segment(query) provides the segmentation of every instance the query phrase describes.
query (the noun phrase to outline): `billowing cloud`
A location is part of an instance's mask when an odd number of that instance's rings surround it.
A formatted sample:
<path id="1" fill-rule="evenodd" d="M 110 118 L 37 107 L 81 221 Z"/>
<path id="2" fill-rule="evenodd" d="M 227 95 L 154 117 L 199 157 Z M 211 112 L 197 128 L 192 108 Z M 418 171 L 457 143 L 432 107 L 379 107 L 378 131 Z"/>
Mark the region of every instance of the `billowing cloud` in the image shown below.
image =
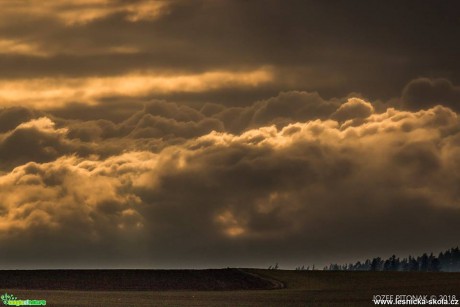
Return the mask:
<path id="1" fill-rule="evenodd" d="M 13 107 L 9 108 L 0 109 L 0 133 L 2 133 L 13 129 L 18 126 L 22 123 L 26 122 L 35 117 L 38 116 L 37 112 L 23 107 Z"/>
<path id="2" fill-rule="evenodd" d="M 227 131 L 240 132 L 248 128 L 274 124 L 280 126 L 284 126 L 289 123 L 314 119 L 327 119 L 336 109 L 340 105 L 340 101 L 336 99 L 326 100 L 321 97 L 318 93 L 313 93 L 298 91 L 291 91 L 289 92 L 281 92 L 278 96 L 258 101 L 251 106 L 243 107 L 232 107 L 219 110 L 213 111 L 212 117 L 217 118 L 223 122 Z M 205 106 L 210 111 L 211 105 Z"/>
<path id="3" fill-rule="evenodd" d="M 460 30 L 455 1 L 442 1 L 434 11 L 431 5 L 401 1 L 390 6 L 383 2 L 364 2 L 357 5 L 300 0 L 285 1 L 271 0 L 255 1 L 105 0 L 20 1 L 5 0 L 0 11 L 0 242 L 0 262 L 4 267 L 133 266 L 263 266 L 277 262 L 288 265 L 335 262 L 369 256 L 442 249 L 458 244 L 460 141 L 458 116 L 460 65 L 456 38 Z"/>
<path id="4" fill-rule="evenodd" d="M 292 97 L 305 97 L 305 104 L 294 103 L 295 110 L 317 104 L 327 107 L 322 119 L 306 119 L 299 122 L 295 116 L 282 125 L 255 125 L 253 121 L 239 133 L 229 133 L 214 116 L 226 110 L 208 105 L 205 111 L 166 102 L 155 102 L 119 124 L 90 121 L 78 125 L 91 130 L 85 138 L 74 121 L 60 121 L 59 128 L 47 117 L 26 121 L 3 135 L 3 144 L 19 132 L 32 135 L 37 140 L 33 153 L 52 154 L 41 160 L 29 157 L 13 169 L 4 169 L 0 182 L 2 244 L 8 244 L 9 252 L 1 260 L 8 264 L 28 263 L 26 258 L 16 256 L 34 242 L 41 242 L 39 264 L 47 266 L 47 250 L 58 252 L 60 265 L 75 263 L 83 265 L 99 263 L 97 257 L 105 257 L 127 266 L 166 266 L 187 264 L 197 266 L 243 265 L 284 261 L 289 265 L 296 265 L 296 261 L 334 261 L 347 245 L 347 252 L 341 259 L 362 253 L 415 250 L 431 246 L 440 248 L 454 242 L 460 202 L 456 187 L 460 179 L 459 140 L 460 124 L 456 112 L 441 106 L 415 112 L 390 109 L 377 113 L 368 102 L 355 98 L 331 104 L 307 93 L 286 93 L 267 101 L 255 103 L 259 110 L 270 110 L 267 105 L 284 99 L 290 104 Z M 115 147 L 110 155 L 80 154 L 75 145 L 92 147 L 92 152 L 104 151 L 108 141 Z M 275 111 L 261 122 L 276 124 L 280 112 Z M 213 118 L 215 123 L 205 129 L 198 125 Z M 155 147 L 141 145 L 154 140 L 162 145 Z M 176 141 L 168 141 L 168 133 L 176 134 Z M 103 134 L 105 129 L 113 130 L 111 136 Z M 369 247 L 370 242 L 379 242 L 379 246 Z M 443 232 L 443 241 L 439 240 L 438 231 Z M 422 228 L 424 232 L 423 240 L 418 239 Z M 79 252 L 65 242 L 79 247 Z M 94 135 L 100 140 L 94 144 Z"/>
<path id="5" fill-rule="evenodd" d="M 452 85 L 452 82 L 446 79 L 437 79 L 420 78 L 413 80 L 406 85 L 403 91 L 402 96 L 403 103 L 405 107 L 411 110 L 417 110 L 423 108 L 427 108 L 441 104 L 451 108 L 456 111 L 460 111 L 460 87 Z"/>
<path id="6" fill-rule="evenodd" d="M 34 161 L 41 162 L 54 160 L 62 155 L 74 152 L 78 152 L 78 146 L 65 139 L 67 128 L 56 129 L 54 124 L 49 118 L 43 117 L 41 118 L 32 120 L 18 125 L 15 129 L 0 136 L 0 156 L 1 160 L 0 165 L 4 168 L 13 165 L 19 165 L 29 161 Z"/>
<path id="7" fill-rule="evenodd" d="M 332 116 L 338 120 L 341 121 L 358 118 L 366 118 L 370 116 L 374 112 L 374 108 L 371 103 L 365 101 L 361 99 L 355 98 L 351 98 L 347 102 L 343 104 L 336 110 Z"/>

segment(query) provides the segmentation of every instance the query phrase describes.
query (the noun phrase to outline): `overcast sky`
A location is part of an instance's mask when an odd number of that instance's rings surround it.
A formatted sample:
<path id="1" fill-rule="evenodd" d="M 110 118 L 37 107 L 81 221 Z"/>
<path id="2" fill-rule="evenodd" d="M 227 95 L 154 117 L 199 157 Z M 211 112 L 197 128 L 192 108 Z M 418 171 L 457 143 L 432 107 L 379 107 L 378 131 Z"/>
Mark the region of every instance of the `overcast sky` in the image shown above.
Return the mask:
<path id="1" fill-rule="evenodd" d="M 458 245 L 460 226 L 460 43 L 459 1 L 436 1 L 180 0 L 66 0 L 30 1 L 2 0 L 0 12 L 0 250 L 0 268 L 136 268 L 265 267 L 278 262 L 281 268 L 359 260 L 369 257 L 435 252 Z"/>

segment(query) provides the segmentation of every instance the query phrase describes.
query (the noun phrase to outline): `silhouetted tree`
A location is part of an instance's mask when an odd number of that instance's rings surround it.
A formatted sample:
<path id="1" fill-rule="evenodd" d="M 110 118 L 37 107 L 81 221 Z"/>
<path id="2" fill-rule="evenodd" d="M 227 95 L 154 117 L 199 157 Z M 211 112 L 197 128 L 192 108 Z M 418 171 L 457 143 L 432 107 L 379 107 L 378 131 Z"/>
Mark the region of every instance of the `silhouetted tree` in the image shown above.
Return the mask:
<path id="1" fill-rule="evenodd" d="M 421 271 L 425 272 L 428 271 L 429 265 L 429 259 L 427 254 L 425 252 L 420 258 L 418 258 L 420 272 Z"/>
<path id="2" fill-rule="evenodd" d="M 374 258 L 371 263 L 371 271 L 380 271 L 382 266 L 382 261 L 380 257 L 376 257 L 378 258 Z"/>
<path id="3" fill-rule="evenodd" d="M 411 256 L 409 256 L 408 271 L 418 271 L 419 269 L 419 265 L 416 259 Z"/>
<path id="4" fill-rule="evenodd" d="M 438 258 L 434 258 L 431 262 L 430 269 L 430 271 L 436 272 L 440 271 L 440 263 Z"/>
<path id="5" fill-rule="evenodd" d="M 408 260 L 407 258 L 402 258 L 404 259 L 400 262 L 399 269 L 401 271 L 409 271 L 409 267 Z"/>
<path id="6" fill-rule="evenodd" d="M 323 269 L 328 270 L 365 271 L 409 271 L 413 272 L 418 271 L 427 271 L 431 272 L 444 271 L 460 271 L 460 251 L 459 247 L 455 247 L 440 253 L 437 258 L 433 253 L 429 255 L 426 253 L 418 257 L 412 257 L 410 254 L 408 257 L 401 260 L 395 255 L 393 255 L 387 259 L 383 259 L 379 257 L 374 258 L 371 260 L 366 258 L 365 262 L 357 261 L 356 263 L 342 264 L 343 265 L 335 264 L 331 264 Z"/>

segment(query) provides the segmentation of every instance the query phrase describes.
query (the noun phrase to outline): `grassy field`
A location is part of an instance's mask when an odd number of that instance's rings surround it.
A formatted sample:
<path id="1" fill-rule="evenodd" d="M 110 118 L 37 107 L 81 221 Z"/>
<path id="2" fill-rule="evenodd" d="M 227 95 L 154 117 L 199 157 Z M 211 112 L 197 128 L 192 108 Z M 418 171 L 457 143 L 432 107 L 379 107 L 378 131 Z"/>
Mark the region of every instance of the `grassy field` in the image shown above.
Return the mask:
<path id="1" fill-rule="evenodd" d="M 87 291 L 10 289 L 1 291 L 14 294 L 21 299 L 47 299 L 47 306 L 373 306 L 371 299 L 374 294 L 441 294 L 460 295 L 460 273 L 414 273 L 392 272 L 340 272 L 272 270 L 244 269 L 251 276 L 261 276 L 264 281 L 273 279 L 282 282 L 285 288 L 281 289 L 267 290 L 187 291 L 182 290 L 126 291 Z"/>

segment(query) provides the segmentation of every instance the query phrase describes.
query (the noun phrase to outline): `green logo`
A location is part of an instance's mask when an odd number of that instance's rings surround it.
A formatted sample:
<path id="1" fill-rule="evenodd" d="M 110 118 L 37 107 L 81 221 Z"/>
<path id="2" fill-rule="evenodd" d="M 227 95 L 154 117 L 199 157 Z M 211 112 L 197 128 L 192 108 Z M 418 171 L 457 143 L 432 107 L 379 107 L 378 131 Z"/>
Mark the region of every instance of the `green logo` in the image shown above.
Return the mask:
<path id="1" fill-rule="evenodd" d="M 3 302 L 3 304 L 8 305 L 7 302 L 10 300 L 14 300 L 18 298 L 16 297 L 15 296 L 11 294 L 6 293 L 2 295 L 1 294 L 1 299 Z"/>
<path id="2" fill-rule="evenodd" d="M 17 297 L 12 294 L 4 293 L 6 294 L 1 295 L 1 299 L 4 305 L 13 306 L 31 306 L 46 305 L 46 300 L 28 300 L 30 299 L 24 300 L 18 300 Z"/>

